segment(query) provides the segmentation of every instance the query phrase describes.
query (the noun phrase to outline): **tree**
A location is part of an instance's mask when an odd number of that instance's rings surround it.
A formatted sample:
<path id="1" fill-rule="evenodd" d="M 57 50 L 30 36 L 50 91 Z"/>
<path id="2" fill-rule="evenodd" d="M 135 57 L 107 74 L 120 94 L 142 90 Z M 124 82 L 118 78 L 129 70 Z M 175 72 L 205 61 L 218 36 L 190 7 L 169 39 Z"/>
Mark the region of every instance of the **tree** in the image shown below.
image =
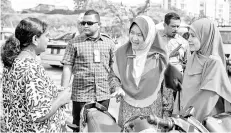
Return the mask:
<path id="1" fill-rule="evenodd" d="M 108 1 L 109 0 L 99 0 L 95 2 L 92 0 L 74 0 L 75 5 L 75 10 L 81 10 L 94 9 L 98 10 L 97 9 L 104 11 L 103 10 L 107 8 L 111 10 L 109 11 L 114 14 L 114 15 L 120 19 L 120 23 L 122 24 L 123 22 L 122 17 L 123 15 L 130 16 L 131 13 L 131 20 L 138 15 L 142 14 L 148 11 L 148 10 L 150 6 L 150 0 L 146 0 L 144 5 L 139 7 L 136 9 L 135 10 L 130 8 L 130 9 L 121 3 L 120 5 L 117 5 L 113 3 Z"/>
<path id="2" fill-rule="evenodd" d="M 106 16 L 109 18 L 110 18 L 111 23 L 101 28 L 111 36 L 116 38 L 119 37 L 125 37 L 128 33 L 128 29 L 130 25 L 130 23 L 133 19 L 134 18 L 139 15 L 144 14 L 148 12 L 150 8 L 150 0 L 145 0 L 143 5 L 135 7 L 129 7 L 125 5 L 124 6 L 122 2 L 120 3 L 114 3 L 108 0 L 83 0 L 74 0 L 74 2 L 76 6 L 76 10 L 80 10 L 85 9 L 83 10 L 93 9 L 97 10 L 100 14 L 102 16 Z"/>
<path id="3" fill-rule="evenodd" d="M 75 10 L 86 10 L 89 2 L 91 0 L 74 0 L 75 6 Z"/>
<path id="4" fill-rule="evenodd" d="M 148 11 L 148 9 L 150 6 L 150 0 L 146 0 L 144 6 L 138 7 L 136 12 L 134 12 L 131 8 L 130 11 L 132 12 L 133 16 L 133 18 Z"/>
<path id="5" fill-rule="evenodd" d="M 11 5 L 11 1 L 7 0 L 1 0 L 1 28 L 3 28 L 6 24 L 7 26 L 7 22 L 6 21 L 8 17 L 9 19 L 9 14 L 14 12 L 14 10 L 13 10 Z"/>

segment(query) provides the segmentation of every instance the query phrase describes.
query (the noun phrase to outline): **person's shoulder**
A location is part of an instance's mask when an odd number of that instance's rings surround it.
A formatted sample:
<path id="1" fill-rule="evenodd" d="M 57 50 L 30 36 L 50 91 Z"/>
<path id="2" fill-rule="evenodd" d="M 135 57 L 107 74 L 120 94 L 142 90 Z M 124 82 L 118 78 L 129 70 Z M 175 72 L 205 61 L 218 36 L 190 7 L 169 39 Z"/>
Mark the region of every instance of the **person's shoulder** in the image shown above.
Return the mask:
<path id="1" fill-rule="evenodd" d="M 159 29 L 161 30 L 156 30 L 156 34 L 160 35 L 161 36 L 166 36 L 166 35 L 163 29 Z"/>
<path id="2" fill-rule="evenodd" d="M 101 37 L 106 37 L 104 38 L 112 39 L 108 34 L 104 33 L 100 33 Z"/>
<path id="3" fill-rule="evenodd" d="M 224 66 L 224 65 L 221 58 L 219 57 L 221 56 L 214 55 L 210 55 L 207 61 L 207 64 L 214 66 Z"/>
<path id="4" fill-rule="evenodd" d="M 116 51 L 119 52 L 126 50 L 127 50 L 128 46 L 130 45 L 132 45 L 128 42 L 124 44 L 119 47 Z"/>
<path id="5" fill-rule="evenodd" d="M 107 34 L 103 33 L 100 33 L 100 37 L 101 37 L 103 41 L 109 41 L 115 43 L 111 37 Z"/>
<path id="6" fill-rule="evenodd" d="M 16 58 L 13 65 L 16 67 L 14 68 L 19 68 L 27 70 L 24 72 L 27 72 L 33 69 L 38 67 L 38 62 L 37 64 L 36 60 L 31 57 L 26 57 L 28 58 Z"/>

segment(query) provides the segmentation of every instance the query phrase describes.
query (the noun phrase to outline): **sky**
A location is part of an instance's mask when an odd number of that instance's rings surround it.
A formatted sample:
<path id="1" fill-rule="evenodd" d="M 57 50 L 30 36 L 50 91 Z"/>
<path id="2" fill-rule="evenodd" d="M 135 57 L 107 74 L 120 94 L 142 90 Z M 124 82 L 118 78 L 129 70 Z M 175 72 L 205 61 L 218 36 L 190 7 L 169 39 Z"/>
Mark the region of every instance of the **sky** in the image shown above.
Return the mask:
<path id="1" fill-rule="evenodd" d="M 11 0 L 12 6 L 13 9 L 17 11 L 20 11 L 24 9 L 32 8 L 41 3 L 42 4 L 49 4 L 59 6 L 66 6 L 70 9 L 73 10 L 74 6 L 74 4 L 73 0 Z M 115 2 L 120 2 L 122 1 L 123 4 L 132 5 L 137 5 L 142 4 L 146 1 L 145 0 L 109 0 Z M 150 0 L 153 1 L 162 1 L 160 0 Z"/>
<path id="2" fill-rule="evenodd" d="M 38 5 L 39 4 L 49 4 L 59 6 L 66 6 L 70 9 L 73 9 L 74 5 L 74 4 L 73 0 L 11 0 L 12 8 L 17 11 L 20 11 L 24 9 L 32 8 Z"/>

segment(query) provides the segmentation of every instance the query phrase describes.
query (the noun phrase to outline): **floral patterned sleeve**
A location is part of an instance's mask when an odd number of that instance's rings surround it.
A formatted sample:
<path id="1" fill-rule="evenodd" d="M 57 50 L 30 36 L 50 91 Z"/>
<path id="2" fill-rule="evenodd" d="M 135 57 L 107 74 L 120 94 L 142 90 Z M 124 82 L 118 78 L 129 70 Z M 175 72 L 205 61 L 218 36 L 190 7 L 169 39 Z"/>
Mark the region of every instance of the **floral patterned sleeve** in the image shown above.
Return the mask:
<path id="1" fill-rule="evenodd" d="M 51 107 L 52 100 L 57 97 L 58 93 L 57 88 L 51 80 L 46 74 L 44 69 L 41 65 L 34 63 L 35 64 L 32 63 L 29 68 L 25 74 L 25 87 L 27 103 L 26 105 L 28 110 L 29 116 L 31 116 L 32 120 L 34 121 L 38 118 L 48 113 Z"/>

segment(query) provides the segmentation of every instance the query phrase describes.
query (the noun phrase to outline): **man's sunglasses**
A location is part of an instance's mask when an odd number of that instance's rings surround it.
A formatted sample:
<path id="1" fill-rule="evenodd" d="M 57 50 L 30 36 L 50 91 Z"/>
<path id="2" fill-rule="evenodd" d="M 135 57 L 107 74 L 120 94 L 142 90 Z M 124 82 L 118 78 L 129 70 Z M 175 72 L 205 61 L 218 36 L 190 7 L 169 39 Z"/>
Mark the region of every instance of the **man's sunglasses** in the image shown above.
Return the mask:
<path id="1" fill-rule="evenodd" d="M 97 23 L 99 22 L 94 22 L 88 21 L 84 22 L 86 21 L 83 21 L 79 23 L 83 26 L 85 26 L 86 23 L 88 25 L 91 26 L 96 23 Z"/>

